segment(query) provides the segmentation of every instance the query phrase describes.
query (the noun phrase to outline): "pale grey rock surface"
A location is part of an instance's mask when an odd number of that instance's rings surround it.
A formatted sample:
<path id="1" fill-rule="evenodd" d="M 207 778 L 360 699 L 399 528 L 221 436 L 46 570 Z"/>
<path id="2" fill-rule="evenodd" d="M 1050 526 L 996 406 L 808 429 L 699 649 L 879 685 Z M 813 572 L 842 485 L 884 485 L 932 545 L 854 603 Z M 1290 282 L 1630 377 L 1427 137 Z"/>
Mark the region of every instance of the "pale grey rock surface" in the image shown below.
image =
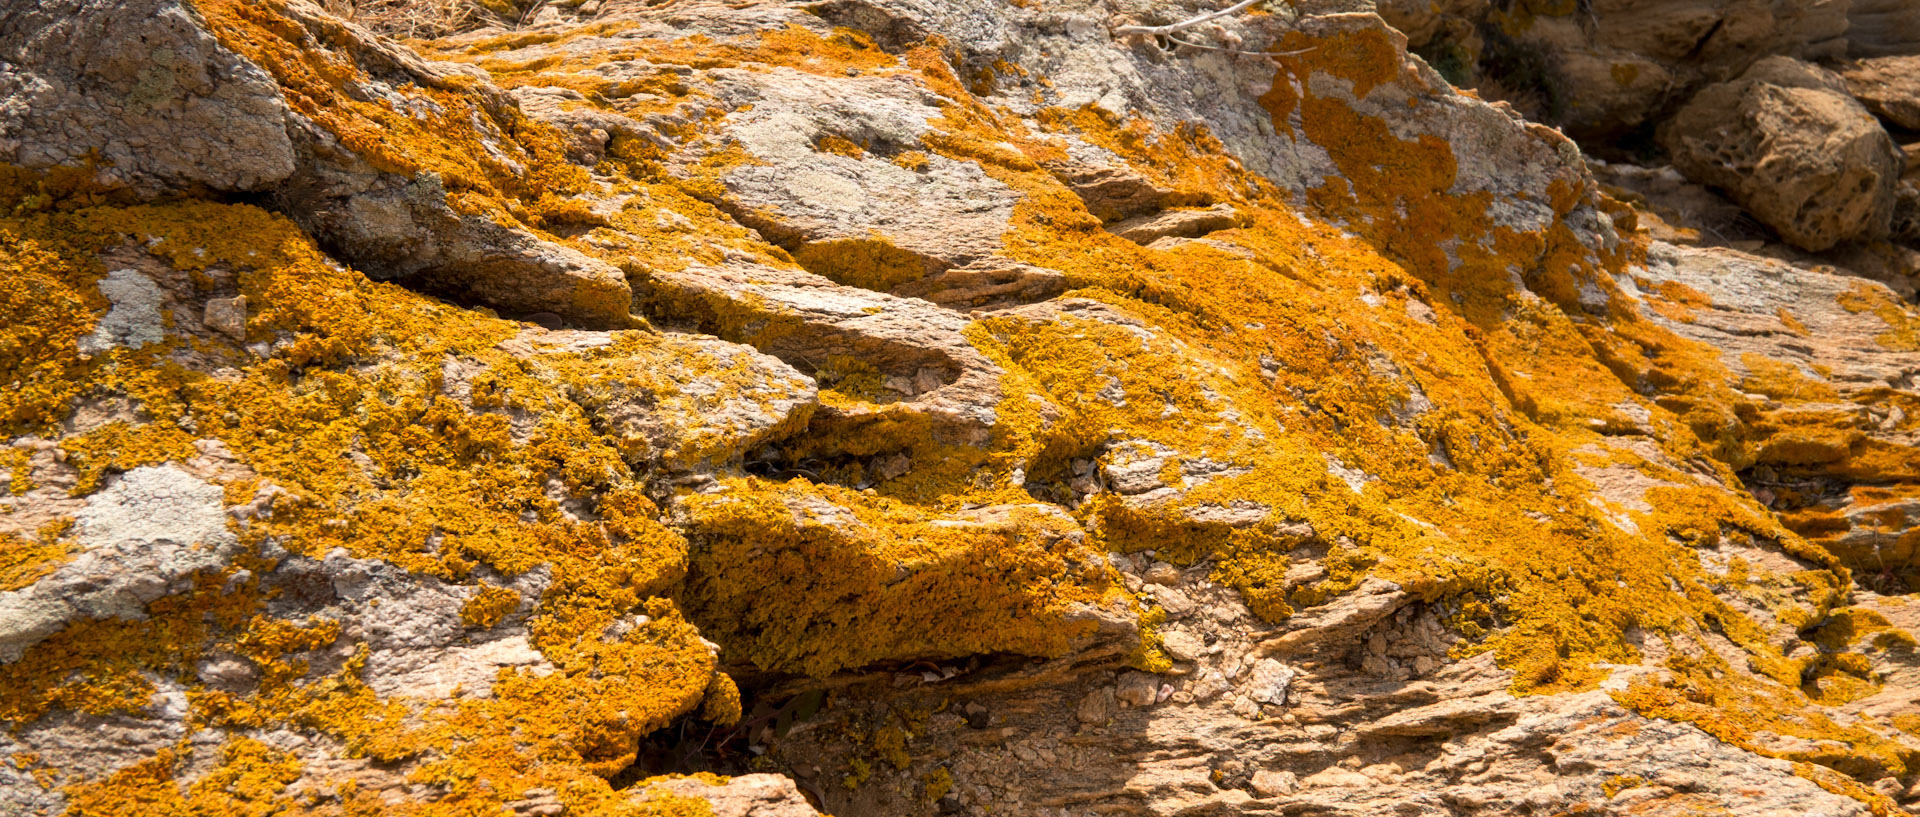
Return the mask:
<path id="1" fill-rule="evenodd" d="M 0 662 L 16 661 L 26 648 L 54 634 L 76 619 L 144 619 L 148 602 L 189 589 L 193 575 L 225 568 L 239 546 L 223 508 L 223 489 L 168 465 L 133 468 L 90 499 L 74 518 L 81 552 L 60 568 L 23 589 L 0 593 Z"/>
<path id="2" fill-rule="evenodd" d="M 734 777 L 718 786 L 695 779 L 670 780 L 652 784 L 632 798 L 641 804 L 663 795 L 704 799 L 709 803 L 714 817 L 816 817 L 819 813 L 808 803 L 791 778 L 773 774 L 751 774 Z"/>
<path id="3" fill-rule="evenodd" d="M 206 189 L 225 191 L 259 191 L 288 178 L 294 171 L 294 150 L 287 131 L 289 112 L 278 86 L 264 71 L 217 43 L 191 4 L 174 0 L 53 0 L 11 4 L 0 10 L 0 161 L 35 170 L 85 167 L 91 154 L 100 160 L 93 181 L 103 187 L 129 189 L 146 196 Z"/>
<path id="4" fill-rule="evenodd" d="M 79 341 L 80 351 L 97 354 L 119 347 L 135 348 L 162 340 L 164 333 L 161 305 L 164 297 L 160 287 L 134 269 L 116 269 L 108 272 L 98 285 L 101 292 L 111 304 L 109 310 L 97 323 L 94 331 Z"/>

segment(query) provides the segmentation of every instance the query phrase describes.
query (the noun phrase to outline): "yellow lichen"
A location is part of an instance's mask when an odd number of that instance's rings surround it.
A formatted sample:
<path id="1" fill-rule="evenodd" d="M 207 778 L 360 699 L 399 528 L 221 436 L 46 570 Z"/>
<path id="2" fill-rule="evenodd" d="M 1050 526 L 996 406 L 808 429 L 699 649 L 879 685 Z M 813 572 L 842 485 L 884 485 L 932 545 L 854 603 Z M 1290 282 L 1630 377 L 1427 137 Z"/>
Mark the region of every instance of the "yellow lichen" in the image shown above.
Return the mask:
<path id="1" fill-rule="evenodd" d="M 31 539 L 13 534 L 0 533 L 0 592 L 16 590 L 29 586 L 39 579 L 52 573 L 74 556 L 71 540 L 65 539 L 67 524 L 55 524 Z"/>
<path id="2" fill-rule="evenodd" d="M 846 285 L 885 292 L 903 283 L 921 278 L 933 271 L 929 258 L 901 249 L 884 238 L 815 241 L 802 247 L 794 254 L 794 260 L 810 271 Z"/>
<path id="3" fill-rule="evenodd" d="M 742 707 L 740 691 L 731 676 L 723 672 L 716 672 L 703 700 L 701 716 L 707 720 L 723 726 L 730 726 L 736 724 L 742 716 Z"/>
<path id="4" fill-rule="evenodd" d="M 1592 311 L 1583 293 L 1611 295 L 1635 247 L 1590 252 L 1560 220 L 1578 204 L 1614 208 L 1572 175 L 1525 197 L 1555 214 L 1555 226 L 1527 233 L 1493 222 L 1493 193 L 1459 194 L 1455 147 L 1436 135 L 1410 135 L 1313 89 L 1323 73 L 1360 97 L 1391 90 L 1415 109 L 1450 95 L 1405 68 L 1396 34 L 1380 27 L 1318 39 L 1290 32 L 1266 104 L 1279 139 L 1311 140 L 1338 169 L 1298 202 L 1242 166 L 1203 128 L 1124 119 L 1092 108 L 1042 112 L 1038 132 L 970 95 L 936 40 L 896 58 L 857 34 L 794 27 L 731 40 L 636 40 L 611 27 L 576 33 L 607 45 L 565 54 L 540 37 L 444 44 L 511 85 L 543 81 L 589 93 L 589 105 L 647 92 L 676 107 L 692 95 L 662 75 L 623 88 L 578 76 L 587 62 L 623 58 L 698 69 L 754 64 L 820 73 L 894 72 L 947 100 L 921 148 L 980 168 L 1021 195 L 1002 254 L 1060 271 L 1097 310 L 1047 319 L 1014 313 L 976 321 L 966 338 L 1005 372 L 991 440 L 983 447 L 935 444 L 910 417 L 850 438 L 791 440 L 791 457 L 910 453 L 914 471 L 868 492 L 801 479 L 726 478 L 715 492 L 682 495 L 684 540 L 641 490 L 654 457 L 728 457 L 721 441 L 692 441 L 674 455 L 597 427 L 590 416 L 615 391 L 674 397 L 648 370 L 684 363 L 655 337 L 622 333 L 606 353 L 503 351 L 518 326 L 367 280 L 326 260 L 288 221 L 239 204 L 101 207 L 66 181 L 6 177 L 0 267 L 0 421 L 11 435 L 53 431 L 83 395 L 121 398 L 150 417 L 63 442 L 92 488 L 115 470 L 186 456 L 195 440 L 216 439 L 288 495 L 248 535 L 315 558 L 337 549 L 455 582 L 548 566 L 553 578 L 527 626 L 552 673 L 503 670 L 486 698 L 383 699 L 364 681 L 365 650 L 325 677 L 310 677 L 307 654 L 339 639 L 326 621 L 276 620 L 238 570 L 198 578 L 196 592 L 155 603 L 146 622 L 79 622 L 0 670 L 0 720 L 27 723 L 56 707 L 106 713 L 145 706 L 156 674 L 189 682 L 201 657 L 215 648 L 241 654 L 264 679 L 256 692 L 191 691 L 194 723 L 218 729 L 309 729 L 379 762 L 412 762 L 411 781 L 436 790 L 417 814 L 490 813 L 528 787 L 554 788 L 573 814 L 634 813 L 602 778 L 631 762 L 639 736 L 695 711 L 720 724 L 739 718 L 738 692 L 700 638 L 765 671 L 823 674 L 880 661 L 1004 651 L 1057 656 L 1091 625 L 1062 625 L 1073 604 L 1121 602 L 1097 549 L 1146 550 L 1183 565 L 1206 559 L 1268 619 L 1328 601 L 1375 575 L 1456 610 L 1462 654 L 1493 650 L 1521 693 L 1591 687 L 1608 663 L 1637 662 L 1636 633 L 1678 644 L 1709 631 L 1745 654 L 1738 667 L 1709 651 L 1619 695 L 1640 713 L 1686 720 L 1741 746 L 1760 730 L 1821 742 L 1791 757 L 1862 775 L 1915 769 L 1911 753 L 1868 729 L 1798 714 L 1810 699 L 1843 700 L 1868 688 L 1853 636 L 1821 657 L 1787 659 L 1763 626 L 1716 595 L 1732 584 L 1777 601 L 1780 620 L 1812 625 L 1844 603 L 1840 563 L 1727 486 L 1752 462 L 1900 474 L 1904 455 L 1851 434 L 1848 415 L 1756 407 L 1734 384 L 1776 400 L 1815 400 L 1821 383 L 1752 361 L 1740 381 L 1717 355 L 1623 309 Z M 421 121 L 348 92 L 360 71 L 267 3 L 202 0 L 219 36 L 287 86 L 290 104 L 387 172 L 438 176 L 455 208 L 520 223 L 588 227 L 571 246 L 613 259 L 647 290 L 647 308 L 762 345 L 792 330 L 792 317 L 681 290 L 650 273 L 745 258 L 882 290 L 925 271 L 918 258 L 878 240 L 801 245 L 793 259 L 721 210 L 727 172 L 754 159 L 732 144 L 668 173 L 659 148 L 616 138 L 598 181 L 563 160 L 555 132 L 444 87 L 401 91 L 444 112 Z M 102 252 L 144 252 L 179 269 L 230 271 L 254 308 L 249 333 L 278 339 L 264 361 L 233 347 L 205 351 L 240 374 L 215 378 L 147 350 L 79 356 L 76 343 L 106 306 L 96 287 Z M 1114 235 L 1046 167 L 1064 160 L 1063 133 L 1102 146 L 1172 193 L 1170 206 L 1230 203 L 1240 220 L 1202 241 L 1143 247 Z M 1027 486 L 1064 483 L 1073 462 L 1164 453 L 1154 473 L 1174 496 L 1158 503 L 1098 495 L 1065 512 L 1033 510 Z M 93 813 L 182 800 L 170 754 L 69 794 Z M 817 365 L 829 409 L 862 410 L 899 399 L 872 364 L 850 358 Z M 1751 566 L 1714 576 L 1696 553 L 1727 541 L 1776 544 L 1816 569 L 1761 578 Z M 1581 455 L 1657 481 L 1627 523 L 1599 511 Z M 214 787 L 272 803 L 282 759 L 242 746 Z M 1862 291 L 1842 303 L 1888 322 L 1884 343 L 1905 349 L 1909 313 Z M 1306 543 L 1324 547 L 1322 579 L 1290 588 L 1286 572 Z M 1658 457 L 1606 447 L 1605 433 L 1640 427 L 1642 413 Z M 908 732 L 888 725 L 870 736 L 878 756 L 904 770 Z M 1258 524 L 1232 527 L 1195 511 L 1244 501 L 1265 509 Z M 1165 670 L 1149 610 L 1134 665 Z M 496 592 L 465 621 L 488 627 L 506 613 Z M 595 210 L 574 196 L 617 189 L 627 205 Z M 593 522 L 562 512 L 558 490 L 596 508 Z M 695 115 L 674 138 L 701 139 L 716 113 Z M 655 798 L 638 807 L 673 814 L 702 806 Z M 1704 308 L 1697 294 L 1668 287 L 1668 306 Z M 844 783 L 860 787 L 873 769 L 855 758 Z M 1796 530 L 1834 525 L 1830 512 L 1808 512 Z M 491 158 L 490 146 L 524 161 L 524 175 Z M 480 373 L 452 383 L 448 359 Z"/>
<path id="5" fill-rule="evenodd" d="M 1055 520 L 1022 509 L 1005 521 L 972 525 L 943 524 L 926 511 L 898 501 L 872 498 L 851 489 L 796 480 L 781 483 L 728 479 L 729 491 L 685 498 L 698 536 L 688 576 L 686 598 L 703 631 L 741 658 L 764 668 L 817 675 L 897 657 L 944 657 L 999 650 L 1052 656 L 1061 653 L 1086 625 L 1064 625 L 1058 620 L 1066 604 L 1098 595 L 1064 577 L 1066 563 L 1087 554 Z M 909 618 L 895 614 L 907 608 L 918 612 Z"/>
<path id="6" fill-rule="evenodd" d="M 521 600 L 520 594 L 508 588 L 487 584 L 463 604 L 460 614 L 462 623 L 468 627 L 483 629 L 491 628 L 519 607 Z"/>
<path id="7" fill-rule="evenodd" d="M 924 801 L 930 803 L 937 802 L 943 798 L 952 790 L 954 783 L 951 773 L 946 767 L 942 766 L 922 778 Z"/>

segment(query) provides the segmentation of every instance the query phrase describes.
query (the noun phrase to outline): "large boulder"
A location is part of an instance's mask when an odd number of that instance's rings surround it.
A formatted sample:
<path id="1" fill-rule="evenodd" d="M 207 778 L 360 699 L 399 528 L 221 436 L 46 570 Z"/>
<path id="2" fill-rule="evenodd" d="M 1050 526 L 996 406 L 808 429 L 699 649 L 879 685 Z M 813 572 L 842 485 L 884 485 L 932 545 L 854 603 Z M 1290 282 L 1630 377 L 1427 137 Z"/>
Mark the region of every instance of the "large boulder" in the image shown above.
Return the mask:
<path id="1" fill-rule="evenodd" d="M 1846 241 L 1887 235 L 1903 161 L 1890 137 L 1873 116 L 1847 93 L 1845 82 L 1832 73 L 1792 58 L 1772 57 L 1755 64 L 1736 81 L 1713 85 L 1701 91 L 1660 128 L 1659 139 L 1680 171 L 1696 181 L 1724 190 L 1738 203 L 1791 244 L 1814 252 Z"/>
<path id="2" fill-rule="evenodd" d="M 91 164 L 91 185 L 107 189 L 130 188 L 146 196 L 198 188 L 226 191 L 257 191 L 286 179 L 294 170 L 294 151 L 286 128 L 288 111 L 279 88 L 268 74 L 216 41 L 196 12 L 176 0 L 139 3 L 136 9 L 112 0 L 53 0 L 0 7 L 0 162 L 32 170 Z"/>

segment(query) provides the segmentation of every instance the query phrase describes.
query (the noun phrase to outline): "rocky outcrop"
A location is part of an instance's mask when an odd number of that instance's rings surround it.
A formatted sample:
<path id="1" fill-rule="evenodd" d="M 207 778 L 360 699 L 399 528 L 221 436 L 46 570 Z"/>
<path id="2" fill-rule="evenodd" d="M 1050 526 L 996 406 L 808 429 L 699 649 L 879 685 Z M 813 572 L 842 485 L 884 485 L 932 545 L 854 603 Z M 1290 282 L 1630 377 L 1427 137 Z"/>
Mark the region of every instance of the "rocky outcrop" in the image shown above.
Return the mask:
<path id="1" fill-rule="evenodd" d="M 0 119 L 0 160 L 31 172 L 62 168 L 58 184 L 100 195 L 130 194 L 142 198 L 205 191 L 265 191 L 331 249 L 383 278 L 399 278 L 465 302 L 489 303 L 521 314 L 549 312 L 594 328 L 626 326 L 630 293 L 618 268 L 536 235 L 524 207 L 551 198 L 569 182 L 527 173 L 545 146 L 515 140 L 520 114 L 502 94 L 458 69 L 436 66 L 301 2 L 270 12 L 243 4 L 152 1 L 133 6 L 75 1 L 9 9 L 0 21 L 0 90 L 9 90 L 8 119 Z M 473 207 L 480 191 L 511 197 L 525 218 Z M 356 66 L 347 76 L 331 75 L 329 66 Z"/>
<path id="2" fill-rule="evenodd" d="M 285 124 L 288 110 L 280 88 L 266 72 L 224 46 L 201 23 L 190 4 L 157 1 L 118 15 L 118 4 L 77 0 L 13 7 L 0 16 L 0 92 L 8 101 L 0 111 L 0 162 L 27 169 L 92 166 L 88 183 L 107 190 L 130 188 L 144 196 L 193 191 L 259 191 L 285 181 L 294 171 L 294 148 Z"/>
<path id="3" fill-rule="evenodd" d="M 1825 0 L 1665 2 L 1606 0 L 1575 4 L 1537 4 L 1513 7 L 1496 3 L 1395 0 L 1380 4 L 1383 17 L 1410 35 L 1414 48 L 1459 84 L 1511 102 L 1532 116 L 1562 127 L 1578 138 L 1602 143 L 1659 120 L 1668 110 L 1707 84 L 1733 80 L 1761 58 L 1777 55 L 1809 60 L 1839 57 L 1848 54 L 1852 5 Z"/>
<path id="4" fill-rule="evenodd" d="M 1304 3 L 1158 37 L 1131 30 L 1200 14 L 1197 4 L 918 2 L 545 4 L 521 25 L 401 45 L 300 0 L 77 3 L 0 12 L 0 82 L 16 82 L 0 124 L 0 468 L 0 812 L 43 815 L 222 813 L 612 815 L 1387 813 L 1894 813 L 1920 798 L 1907 496 L 1920 477 L 1911 426 L 1914 311 L 1890 288 L 1729 248 L 1701 249 L 1606 193 L 1575 142 L 1514 109 L 1457 91 L 1371 11 Z M 1785 5 L 1764 26 L 1719 5 L 1700 13 L 1686 86 L 1735 78 L 1767 48 L 1830 48 L 1832 7 Z M 123 107 L 145 68 L 114 45 L 143 36 L 170 55 L 147 115 Z M 1782 221 L 1849 238 L 1886 228 L 1878 186 L 1870 208 Z M 172 153 L 139 144 L 138 127 L 208 132 Z M 1456 4 L 1414 35 L 1439 36 L 1478 11 Z M 1865 159 L 1788 144 L 1765 150 L 1802 159 Z M 1578 17 L 1529 12 L 1543 35 Z M 43 37 L 47 22 L 103 38 Z"/>
<path id="5" fill-rule="evenodd" d="M 1910 248 L 1917 192 L 1896 181 L 1892 233 L 1879 227 L 1889 203 L 1882 130 L 1845 98 L 1851 95 L 1898 133 L 1913 127 L 1907 62 L 1914 51 L 1914 12 L 1903 3 L 1789 3 L 1607 2 L 1513 8 L 1498 4 L 1407 2 L 1381 2 L 1381 15 L 1410 35 L 1412 47 L 1451 82 L 1564 129 L 1590 150 L 1617 164 L 1641 166 L 1652 173 L 1671 165 L 1692 183 L 1720 189 L 1749 215 L 1726 219 L 1713 202 L 1675 200 L 1672 206 L 1697 212 L 1709 243 L 1781 240 L 1799 250 L 1824 252 L 1838 245 L 1851 267 L 1867 254 L 1888 255 L 1874 243 L 1890 237 Z M 1669 185 L 1650 177 L 1626 184 L 1639 195 Z M 1865 262 L 1904 277 L 1911 265 Z M 1770 229 L 1757 231 L 1737 221 L 1749 217 Z M 1851 78 L 1841 87 L 1827 69 Z"/>
<path id="6" fill-rule="evenodd" d="M 1905 161 L 1874 117 L 1848 94 L 1842 79 L 1815 66 L 1776 56 L 1757 63 L 1737 80 L 1704 88 L 1662 126 L 1661 140 L 1678 168 L 1692 179 L 1726 190 L 1733 199 L 1792 245 L 1819 252 L 1845 241 L 1886 237 Z"/>

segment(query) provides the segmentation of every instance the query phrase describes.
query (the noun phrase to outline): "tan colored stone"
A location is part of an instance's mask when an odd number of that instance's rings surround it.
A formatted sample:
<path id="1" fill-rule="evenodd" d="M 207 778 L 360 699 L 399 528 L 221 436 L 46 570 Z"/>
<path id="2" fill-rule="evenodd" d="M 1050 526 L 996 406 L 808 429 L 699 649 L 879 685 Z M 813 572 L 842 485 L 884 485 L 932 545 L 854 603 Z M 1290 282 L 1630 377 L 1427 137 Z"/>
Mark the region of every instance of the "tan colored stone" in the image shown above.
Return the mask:
<path id="1" fill-rule="evenodd" d="M 1909 130 L 1920 130 L 1920 55 L 1872 58 L 1842 65 L 1839 70 L 1851 94 L 1875 114 L 1896 126 Z"/>
<path id="2" fill-rule="evenodd" d="M 1793 245 L 1816 252 L 1846 241 L 1887 236 L 1899 178 L 1904 163 L 1886 132 L 1866 110 L 1846 94 L 1840 78 L 1818 67 L 1778 56 L 1760 61 L 1737 81 L 1706 87 L 1661 127 L 1660 138 L 1679 170 L 1695 181 L 1723 189 L 1738 203 Z"/>

